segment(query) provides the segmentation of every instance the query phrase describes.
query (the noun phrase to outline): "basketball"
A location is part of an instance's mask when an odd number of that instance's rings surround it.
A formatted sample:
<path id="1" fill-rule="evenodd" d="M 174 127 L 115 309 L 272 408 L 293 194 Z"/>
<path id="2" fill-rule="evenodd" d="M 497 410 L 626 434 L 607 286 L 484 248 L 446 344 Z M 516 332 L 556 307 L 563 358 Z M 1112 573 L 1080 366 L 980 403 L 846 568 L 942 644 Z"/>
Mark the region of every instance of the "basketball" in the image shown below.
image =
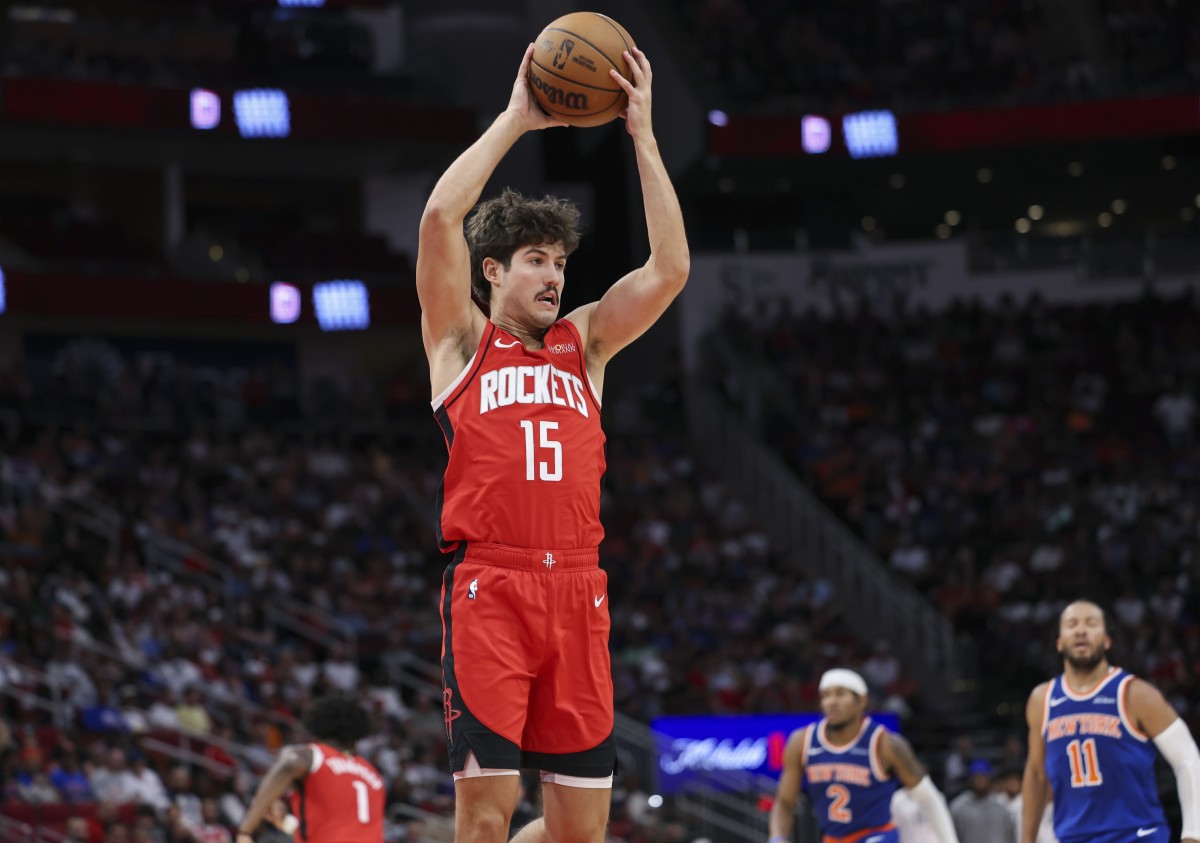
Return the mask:
<path id="1" fill-rule="evenodd" d="M 595 12 L 575 12 L 554 20 L 538 35 L 529 71 L 529 79 L 536 101 L 546 113 L 572 126 L 581 127 L 599 126 L 613 120 L 626 105 L 627 96 L 608 72 L 613 68 L 632 82 L 632 74 L 622 52 L 634 49 L 634 42 L 626 30 L 611 18 Z"/>

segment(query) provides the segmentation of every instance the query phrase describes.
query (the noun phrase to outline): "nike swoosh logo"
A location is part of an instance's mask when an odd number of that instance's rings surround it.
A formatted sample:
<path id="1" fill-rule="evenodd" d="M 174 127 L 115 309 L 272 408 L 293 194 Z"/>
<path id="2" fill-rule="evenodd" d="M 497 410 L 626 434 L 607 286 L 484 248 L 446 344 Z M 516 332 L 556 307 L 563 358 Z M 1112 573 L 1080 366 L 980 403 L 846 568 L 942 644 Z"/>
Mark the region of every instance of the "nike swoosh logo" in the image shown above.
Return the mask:
<path id="1" fill-rule="evenodd" d="M 1155 833 L 1158 827 L 1152 827 L 1150 828 L 1139 828 L 1136 833 L 1139 838 L 1148 836 Z"/>
<path id="2" fill-rule="evenodd" d="M 597 608 L 603 603 L 606 597 L 606 594 L 601 596 L 594 598 L 594 603 Z"/>
<path id="3" fill-rule="evenodd" d="M 1061 698 L 1051 698 L 1049 702 L 1049 707 L 1054 707 L 1068 700 L 1065 696 Z"/>
<path id="4" fill-rule="evenodd" d="M 885 839 L 884 835 L 876 835 L 866 839 L 865 843 L 877 843 Z"/>
<path id="5" fill-rule="evenodd" d="M 514 347 L 521 344 L 519 340 L 515 340 L 509 343 L 503 343 L 498 337 L 493 344 L 498 348 L 505 349 Z"/>

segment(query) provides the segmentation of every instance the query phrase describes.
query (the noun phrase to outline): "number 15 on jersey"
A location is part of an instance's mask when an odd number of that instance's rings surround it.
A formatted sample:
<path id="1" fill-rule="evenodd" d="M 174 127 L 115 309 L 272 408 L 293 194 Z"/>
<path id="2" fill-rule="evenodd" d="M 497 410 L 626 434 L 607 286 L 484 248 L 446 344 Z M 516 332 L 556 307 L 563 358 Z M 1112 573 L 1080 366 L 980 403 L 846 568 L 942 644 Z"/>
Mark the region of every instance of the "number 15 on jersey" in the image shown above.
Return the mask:
<path id="1" fill-rule="evenodd" d="M 558 430 L 559 424 L 555 421 L 541 421 L 536 424 L 537 436 L 535 441 L 535 421 L 526 419 L 519 422 L 524 433 L 526 464 L 526 480 L 562 481 L 562 444 L 550 435 Z M 539 459 L 539 457 L 548 457 L 548 459 Z"/>

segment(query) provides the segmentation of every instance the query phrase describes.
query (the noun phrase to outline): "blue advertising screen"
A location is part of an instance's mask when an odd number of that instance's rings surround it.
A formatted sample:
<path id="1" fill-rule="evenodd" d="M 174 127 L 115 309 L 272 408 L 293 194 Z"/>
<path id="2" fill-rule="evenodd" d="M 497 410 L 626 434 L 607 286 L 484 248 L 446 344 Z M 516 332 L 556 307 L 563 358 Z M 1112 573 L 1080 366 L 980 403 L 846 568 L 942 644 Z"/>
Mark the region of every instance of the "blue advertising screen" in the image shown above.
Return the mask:
<path id="1" fill-rule="evenodd" d="M 821 715 L 818 711 L 797 714 L 698 716 L 668 716 L 655 719 L 650 726 L 659 735 L 658 788 L 662 794 L 674 793 L 685 783 L 703 778 L 707 773 L 726 774 L 739 772 L 777 778 L 781 773 L 786 742 L 792 731 L 818 721 Z M 892 713 L 870 715 L 893 731 L 898 731 L 898 719 Z"/>

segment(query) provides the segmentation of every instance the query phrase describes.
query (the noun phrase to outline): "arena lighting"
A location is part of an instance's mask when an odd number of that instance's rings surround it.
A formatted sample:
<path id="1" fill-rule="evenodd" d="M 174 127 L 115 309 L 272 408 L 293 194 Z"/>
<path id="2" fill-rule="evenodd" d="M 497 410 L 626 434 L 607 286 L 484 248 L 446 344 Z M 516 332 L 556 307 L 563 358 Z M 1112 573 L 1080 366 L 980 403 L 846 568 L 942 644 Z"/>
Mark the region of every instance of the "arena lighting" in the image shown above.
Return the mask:
<path id="1" fill-rule="evenodd" d="M 370 325 L 369 298 L 367 288 L 360 280 L 336 280 L 317 284 L 313 288 L 313 304 L 320 328 L 326 331 L 366 329 Z"/>
<path id="2" fill-rule="evenodd" d="M 824 117 L 816 115 L 804 115 L 801 121 L 801 141 L 803 150 L 809 154 L 820 154 L 826 152 L 830 149 L 832 138 L 832 130 L 829 120 Z"/>
<path id="3" fill-rule="evenodd" d="M 37 5 L 20 4 L 11 7 L 8 13 L 9 19 L 14 21 L 63 24 L 72 24 L 76 19 L 76 12 L 72 9 L 48 8 L 42 8 Z"/>
<path id="4" fill-rule="evenodd" d="M 851 157 L 855 159 L 895 156 L 899 150 L 897 126 L 894 114 L 887 110 L 875 110 L 846 114 L 843 118 L 843 131 L 847 149 Z"/>
<path id="5" fill-rule="evenodd" d="M 6 296 L 5 277 L 2 269 L 0 269 L 0 315 L 6 311 Z"/>
<path id="6" fill-rule="evenodd" d="M 723 127 L 727 126 L 729 122 L 729 118 L 726 112 L 719 110 L 710 110 L 707 116 L 708 122 L 712 125 L 719 127 Z"/>
<path id="7" fill-rule="evenodd" d="M 210 90 L 202 88 L 193 88 L 190 93 L 190 118 L 192 127 L 199 130 L 211 130 L 219 125 L 221 116 L 221 103 L 219 95 Z"/>
<path id="8" fill-rule="evenodd" d="M 283 8 L 318 8 L 325 6 L 325 0 L 278 0 L 278 5 Z"/>
<path id="9" fill-rule="evenodd" d="M 236 123 L 242 137 L 247 138 L 271 137 L 276 138 L 288 137 L 290 133 L 290 113 L 288 97 L 281 89 L 264 89 L 237 90 L 233 96 L 233 104 Z"/>
<path id="10" fill-rule="evenodd" d="M 302 298 L 299 288 L 294 285 L 283 282 L 275 282 L 270 285 L 270 317 L 275 324 L 290 324 L 296 322 L 301 314 Z"/>

